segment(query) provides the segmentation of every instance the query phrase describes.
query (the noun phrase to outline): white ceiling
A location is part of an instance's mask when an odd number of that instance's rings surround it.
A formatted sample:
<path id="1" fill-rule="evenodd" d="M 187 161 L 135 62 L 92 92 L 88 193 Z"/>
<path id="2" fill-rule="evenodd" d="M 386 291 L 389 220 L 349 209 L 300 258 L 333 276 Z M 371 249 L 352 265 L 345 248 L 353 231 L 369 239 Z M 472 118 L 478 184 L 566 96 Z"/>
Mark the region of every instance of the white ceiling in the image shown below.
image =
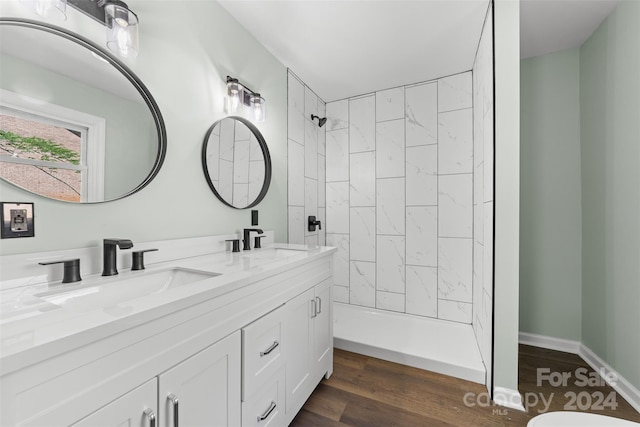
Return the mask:
<path id="1" fill-rule="evenodd" d="M 277 58 L 294 72 L 325 101 L 333 101 L 393 87 L 425 81 L 471 69 L 490 0 L 219 0 L 220 4 Z M 615 6 L 617 0 L 521 0 L 521 46 L 522 58 L 578 46 L 586 40 Z"/>
<path id="2" fill-rule="evenodd" d="M 527 58 L 580 46 L 599 26 L 615 7 L 619 0 L 521 0 L 520 11 L 521 58 Z"/>
<path id="3" fill-rule="evenodd" d="M 222 0 L 221 4 L 278 59 L 295 73 L 326 102 L 427 80 L 471 69 L 489 0 L 351 0 Z"/>

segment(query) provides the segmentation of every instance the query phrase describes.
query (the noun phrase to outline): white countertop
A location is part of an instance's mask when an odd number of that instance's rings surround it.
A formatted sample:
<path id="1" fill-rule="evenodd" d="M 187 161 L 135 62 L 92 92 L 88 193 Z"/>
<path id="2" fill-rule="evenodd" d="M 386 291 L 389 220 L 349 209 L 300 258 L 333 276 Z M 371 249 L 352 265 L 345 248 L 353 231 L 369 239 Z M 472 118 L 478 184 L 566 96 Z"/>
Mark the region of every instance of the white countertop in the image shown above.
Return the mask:
<path id="1" fill-rule="evenodd" d="M 158 263 L 141 271 L 121 271 L 118 276 L 104 277 L 97 274 L 84 277 L 81 283 L 63 284 L 57 282 L 7 289 L 0 292 L 0 376 L 10 372 L 36 359 L 38 354 L 51 354 L 53 349 L 80 345 L 97 340 L 212 298 L 227 294 L 257 281 L 333 253 L 337 249 L 330 247 L 309 247 L 302 245 L 276 244 L 246 252 L 235 253 L 223 252 Z M 106 285 L 112 281 L 138 277 L 174 267 L 183 268 L 215 273 L 219 275 L 104 307 L 95 307 L 85 310 L 53 304 L 35 296 L 57 289 Z M 266 255 L 275 248 L 296 250 L 274 260 L 260 255 Z"/>

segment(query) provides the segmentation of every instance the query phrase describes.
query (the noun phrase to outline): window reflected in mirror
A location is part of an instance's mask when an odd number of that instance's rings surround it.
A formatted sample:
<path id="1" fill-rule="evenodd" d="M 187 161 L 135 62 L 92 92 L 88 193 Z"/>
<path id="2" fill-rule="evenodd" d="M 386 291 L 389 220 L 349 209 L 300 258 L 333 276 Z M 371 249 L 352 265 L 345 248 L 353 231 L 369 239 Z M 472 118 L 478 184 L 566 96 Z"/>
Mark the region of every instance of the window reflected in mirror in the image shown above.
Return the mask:
<path id="1" fill-rule="evenodd" d="M 2 108 L 0 112 L 0 177 L 13 182 L 23 188 L 54 199 L 76 202 L 89 200 L 92 196 L 87 193 L 91 185 L 87 182 L 89 178 L 86 152 L 87 128 L 82 128 L 75 125 Z"/>

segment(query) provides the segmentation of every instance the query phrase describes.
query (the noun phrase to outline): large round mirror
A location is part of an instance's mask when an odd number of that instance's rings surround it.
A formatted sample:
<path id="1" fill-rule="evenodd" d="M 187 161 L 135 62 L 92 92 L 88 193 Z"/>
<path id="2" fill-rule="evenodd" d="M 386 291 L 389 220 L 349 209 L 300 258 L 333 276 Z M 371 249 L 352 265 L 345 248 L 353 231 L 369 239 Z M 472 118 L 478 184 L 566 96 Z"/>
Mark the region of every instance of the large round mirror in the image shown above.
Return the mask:
<path id="1" fill-rule="evenodd" d="M 258 204 L 266 194 L 271 180 L 271 162 L 269 152 L 265 141 L 259 130 L 249 121 L 241 117 L 227 117 L 212 124 L 205 137 L 202 152 L 202 159 L 204 172 L 207 182 L 214 193 L 222 202 L 231 207 L 239 209 L 249 208 Z"/>
<path id="2" fill-rule="evenodd" d="M 105 50 L 85 38 L 54 26 L 24 19 L 0 18 L 0 178 L 24 189 L 49 198 L 71 202 L 88 203 L 116 200 L 140 190 L 154 178 L 163 162 L 166 150 L 166 133 L 163 120 L 157 105 L 148 90 L 134 73 Z"/>

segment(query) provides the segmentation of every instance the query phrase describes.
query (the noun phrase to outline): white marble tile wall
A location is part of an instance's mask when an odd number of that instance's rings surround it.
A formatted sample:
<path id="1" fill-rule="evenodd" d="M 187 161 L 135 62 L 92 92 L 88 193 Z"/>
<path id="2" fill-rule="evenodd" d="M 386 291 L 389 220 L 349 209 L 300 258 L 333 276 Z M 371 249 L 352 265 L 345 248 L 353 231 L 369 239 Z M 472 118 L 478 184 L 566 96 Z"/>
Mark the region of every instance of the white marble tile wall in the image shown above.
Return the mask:
<path id="1" fill-rule="evenodd" d="M 378 235 L 376 243 L 377 260 L 376 264 L 377 284 L 377 290 L 381 291 L 392 292 L 403 294 L 405 293 L 405 236 L 390 236 Z"/>
<path id="2" fill-rule="evenodd" d="M 474 239 L 474 227 L 483 219 L 484 211 L 474 213 L 474 197 L 478 191 L 474 186 L 478 165 L 474 163 L 475 145 L 471 71 L 429 82 L 385 90 L 371 94 L 327 104 L 326 161 L 326 190 L 327 244 L 340 245 L 335 268 L 337 301 L 459 322 L 472 323 L 474 312 L 474 255 L 483 251 Z"/>
<path id="3" fill-rule="evenodd" d="M 352 207 L 350 210 L 350 240 L 352 243 L 350 250 L 350 259 L 354 260 L 376 262 L 376 212 L 374 207 Z"/>
<path id="4" fill-rule="evenodd" d="M 363 97 L 349 100 L 349 117 L 348 121 L 349 137 L 349 148 L 352 153 L 356 152 L 371 151 L 376 149 L 376 139 L 375 113 L 376 99 L 375 95 L 371 95 Z"/>
<path id="5" fill-rule="evenodd" d="M 438 145 L 431 145 L 427 146 L 406 147 L 406 202 L 408 206 L 418 206 L 431 205 L 436 206 L 438 203 L 438 159 L 437 155 L 438 149 Z"/>
<path id="6" fill-rule="evenodd" d="M 350 162 L 349 168 L 350 196 L 350 206 L 376 206 L 376 152 L 372 151 L 369 152 L 354 153 L 349 156 Z"/>
<path id="7" fill-rule="evenodd" d="M 370 307 L 376 307 L 376 264 L 373 262 L 351 261 L 350 264 L 350 284 L 349 288 L 350 292 L 349 296 L 351 304 Z"/>
<path id="8" fill-rule="evenodd" d="M 336 290 L 334 294 L 334 300 L 339 302 L 350 303 L 350 283 L 349 238 L 349 234 L 338 234 L 326 233 L 326 244 L 337 248 L 337 252 L 335 254 L 333 259 L 334 269 L 333 279 Z"/>
<path id="9" fill-rule="evenodd" d="M 438 304 L 438 278 L 438 272 L 436 267 L 427 267 L 411 265 L 406 265 L 406 312 L 411 314 L 437 318 Z"/>
<path id="10" fill-rule="evenodd" d="M 474 164 L 472 92 L 472 72 L 467 72 L 438 79 L 438 243 L 438 318 L 472 324 L 473 284 L 473 170 Z"/>
<path id="11" fill-rule="evenodd" d="M 492 387 L 491 380 L 492 341 L 493 279 L 493 158 L 494 137 L 493 132 L 493 75 L 492 52 L 492 31 L 491 10 L 489 10 L 487 16 L 476 57 L 473 70 L 473 216 L 473 266 L 472 323 L 479 349 L 487 369 L 486 384 L 489 391 Z"/>
<path id="12" fill-rule="evenodd" d="M 406 146 L 410 147 L 422 145 L 430 145 L 438 143 L 438 112 L 437 103 L 438 85 L 436 81 L 431 83 L 408 86 L 405 90 L 405 117 L 406 139 Z"/>
<path id="13" fill-rule="evenodd" d="M 401 293 L 386 292 L 382 291 L 376 291 L 376 308 L 392 311 L 404 313 L 405 311 L 405 295 Z"/>
<path id="14" fill-rule="evenodd" d="M 404 120 L 393 120 L 376 123 L 376 176 L 380 178 L 401 177 L 405 177 L 405 147 Z"/>
<path id="15" fill-rule="evenodd" d="M 377 233 L 387 235 L 404 235 L 405 231 L 405 178 L 387 178 L 385 179 L 378 179 L 376 184 L 377 188 L 376 219 L 377 217 Z"/>
<path id="16" fill-rule="evenodd" d="M 327 223 L 325 227 L 327 233 L 332 233 L 349 234 L 349 217 L 350 213 L 349 198 L 349 182 L 327 182 L 326 187 Z"/>
<path id="17" fill-rule="evenodd" d="M 438 210 L 437 206 L 407 206 L 406 211 L 406 240 L 407 264 L 415 266 L 424 266 L 437 267 L 438 263 L 438 250 L 437 241 L 438 233 Z"/>
<path id="18" fill-rule="evenodd" d="M 325 103 L 308 87 L 289 70 L 288 77 L 288 160 L 287 164 L 288 178 L 288 242 L 293 243 L 308 244 L 313 245 L 326 244 L 326 179 L 327 175 L 326 162 L 326 128 L 318 126 L 318 120 L 311 121 L 311 114 L 323 117 L 326 111 Z M 321 221 L 322 229 L 318 229 L 314 232 L 309 232 L 307 225 L 309 216 L 314 216 Z"/>
<path id="19" fill-rule="evenodd" d="M 376 121 L 380 122 L 397 119 L 404 119 L 405 113 L 405 107 L 404 102 L 405 100 L 404 87 L 400 87 L 376 92 Z"/>

